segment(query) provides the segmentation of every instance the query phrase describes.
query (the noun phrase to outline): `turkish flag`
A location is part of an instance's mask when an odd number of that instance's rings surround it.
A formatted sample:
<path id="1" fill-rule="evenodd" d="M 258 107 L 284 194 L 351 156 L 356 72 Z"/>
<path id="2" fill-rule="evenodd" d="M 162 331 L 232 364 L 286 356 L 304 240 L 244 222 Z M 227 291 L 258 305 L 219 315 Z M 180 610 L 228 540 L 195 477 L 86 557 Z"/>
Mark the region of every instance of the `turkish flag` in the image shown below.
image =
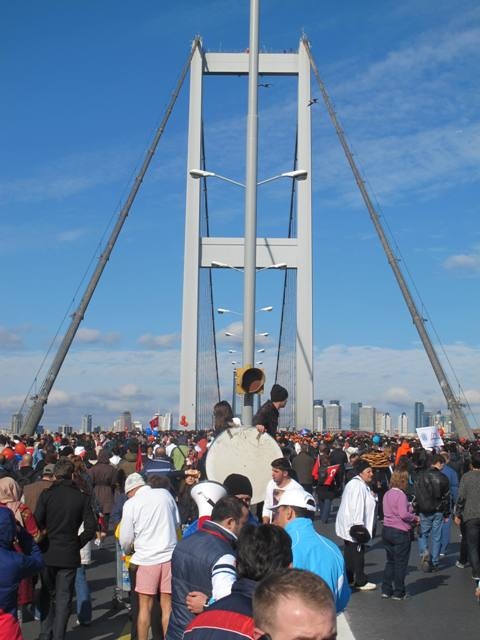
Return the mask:
<path id="1" fill-rule="evenodd" d="M 149 423 L 151 428 L 159 427 L 159 416 L 157 415 L 151 419 Z"/>
<path id="2" fill-rule="evenodd" d="M 327 475 L 325 479 L 323 484 L 326 486 L 331 486 L 340 467 L 339 463 L 336 465 L 332 465 L 327 467 Z"/>
<path id="3" fill-rule="evenodd" d="M 188 427 L 188 422 L 185 415 L 182 415 L 179 422 L 180 426 L 184 427 Z"/>

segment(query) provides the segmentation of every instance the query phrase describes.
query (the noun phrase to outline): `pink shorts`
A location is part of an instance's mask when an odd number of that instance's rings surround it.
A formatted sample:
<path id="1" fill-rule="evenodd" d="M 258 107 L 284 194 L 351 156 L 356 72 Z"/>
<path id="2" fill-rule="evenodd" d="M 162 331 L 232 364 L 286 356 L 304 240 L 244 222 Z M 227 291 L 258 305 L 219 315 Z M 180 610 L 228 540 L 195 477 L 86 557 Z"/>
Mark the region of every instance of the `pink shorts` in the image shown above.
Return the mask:
<path id="1" fill-rule="evenodd" d="M 136 574 L 136 582 L 135 591 L 140 594 L 153 595 L 158 593 L 171 594 L 171 561 L 153 565 L 139 565 Z"/>

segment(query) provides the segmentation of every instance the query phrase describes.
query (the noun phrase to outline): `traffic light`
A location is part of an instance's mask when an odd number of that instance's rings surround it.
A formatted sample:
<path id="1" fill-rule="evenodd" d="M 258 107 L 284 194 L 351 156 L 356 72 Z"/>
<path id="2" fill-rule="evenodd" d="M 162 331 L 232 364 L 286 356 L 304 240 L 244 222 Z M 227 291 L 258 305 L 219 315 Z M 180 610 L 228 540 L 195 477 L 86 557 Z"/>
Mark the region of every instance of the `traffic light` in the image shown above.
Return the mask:
<path id="1" fill-rule="evenodd" d="M 237 368 L 236 373 L 236 390 L 237 394 L 243 395 L 247 393 L 250 394 L 257 394 L 263 392 L 265 380 L 265 375 L 263 370 L 252 366 L 248 366 L 241 368 Z"/>

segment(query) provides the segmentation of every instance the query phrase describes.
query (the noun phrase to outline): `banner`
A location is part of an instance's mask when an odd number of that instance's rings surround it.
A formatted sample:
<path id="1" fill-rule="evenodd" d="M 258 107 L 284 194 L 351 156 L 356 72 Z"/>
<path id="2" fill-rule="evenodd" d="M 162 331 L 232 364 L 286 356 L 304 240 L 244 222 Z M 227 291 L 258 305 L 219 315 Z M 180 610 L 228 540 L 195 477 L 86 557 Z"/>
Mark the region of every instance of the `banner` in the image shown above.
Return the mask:
<path id="1" fill-rule="evenodd" d="M 427 427 L 422 427 L 416 429 L 417 434 L 424 449 L 434 449 L 443 446 L 443 441 L 438 431 L 437 427 L 433 426 L 429 426 Z"/>

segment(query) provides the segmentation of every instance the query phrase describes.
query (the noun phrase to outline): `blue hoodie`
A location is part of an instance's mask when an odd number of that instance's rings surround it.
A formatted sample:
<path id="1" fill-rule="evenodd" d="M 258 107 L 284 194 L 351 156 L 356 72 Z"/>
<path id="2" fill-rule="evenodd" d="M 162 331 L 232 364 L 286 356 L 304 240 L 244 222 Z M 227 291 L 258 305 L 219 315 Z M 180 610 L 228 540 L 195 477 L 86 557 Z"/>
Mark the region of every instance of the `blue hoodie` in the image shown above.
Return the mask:
<path id="1" fill-rule="evenodd" d="M 21 527 L 17 528 L 16 522 L 13 513 L 8 507 L 0 506 L 0 614 L 7 614 L 17 618 L 17 592 L 20 581 L 24 578 L 38 573 L 43 567 L 42 555 L 39 548 L 30 535 Z M 13 549 L 13 541 L 16 536 L 24 553 L 18 552 Z"/>
<path id="2" fill-rule="evenodd" d="M 346 575 L 344 559 L 338 546 L 330 540 L 316 532 L 312 521 L 307 518 L 297 517 L 285 526 L 285 530 L 292 539 L 293 567 L 308 570 L 320 576 L 330 588 L 334 597 L 337 613 L 344 610 L 350 598 L 351 592 Z"/>

